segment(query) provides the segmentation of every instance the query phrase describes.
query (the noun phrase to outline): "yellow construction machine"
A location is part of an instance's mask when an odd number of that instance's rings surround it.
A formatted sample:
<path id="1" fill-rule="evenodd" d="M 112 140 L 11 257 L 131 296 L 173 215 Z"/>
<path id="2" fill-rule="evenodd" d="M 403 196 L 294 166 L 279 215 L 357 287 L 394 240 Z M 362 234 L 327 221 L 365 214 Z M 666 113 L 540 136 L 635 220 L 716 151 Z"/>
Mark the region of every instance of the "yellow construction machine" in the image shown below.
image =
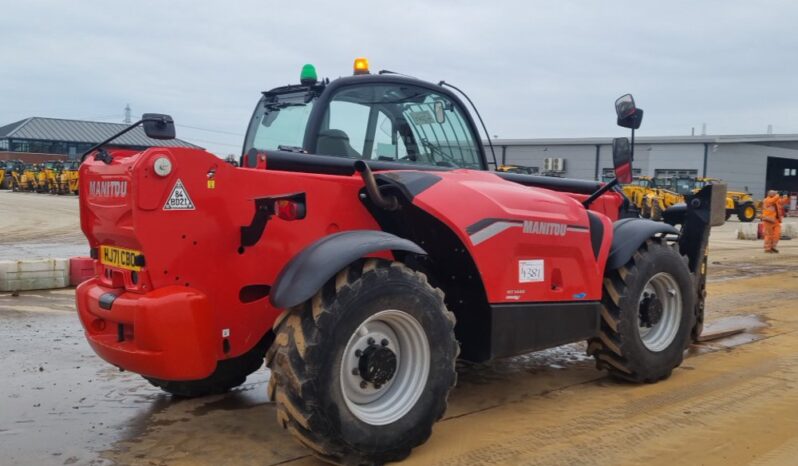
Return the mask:
<path id="1" fill-rule="evenodd" d="M 21 162 L 18 160 L 5 160 L 0 162 L 0 189 L 11 189 L 13 184 L 13 173 L 17 165 L 21 165 Z"/>
<path id="2" fill-rule="evenodd" d="M 654 178 L 646 176 L 633 177 L 632 183 L 623 186 L 624 193 L 631 203 L 635 205 L 643 217 L 649 218 L 651 210 L 651 199 L 656 191 L 656 183 Z"/>
<path id="3" fill-rule="evenodd" d="M 33 164 L 20 164 L 12 173 L 13 178 L 12 191 L 28 191 L 33 192 L 38 190 L 38 181 L 39 167 Z"/>
<path id="4" fill-rule="evenodd" d="M 37 181 L 38 185 L 36 191 L 42 193 L 58 194 L 59 190 L 59 178 L 62 167 L 62 162 L 53 160 L 54 161 L 48 161 L 40 165 L 37 175 Z"/>
<path id="5" fill-rule="evenodd" d="M 537 174 L 538 172 L 537 168 L 518 165 L 499 165 L 496 169 L 496 171 L 501 172 L 511 173 L 528 174 Z"/>
<path id="6" fill-rule="evenodd" d="M 81 164 L 77 161 L 71 161 L 67 162 L 64 162 L 59 177 L 59 194 L 78 194 L 79 168 Z"/>
<path id="7" fill-rule="evenodd" d="M 752 222 L 756 217 L 757 211 L 756 204 L 751 194 L 743 191 L 727 191 L 726 206 L 726 219 L 728 220 L 732 215 L 736 215 L 741 222 Z M 723 181 L 715 178 L 696 178 L 693 191 L 696 192 L 708 184 L 718 183 Z"/>

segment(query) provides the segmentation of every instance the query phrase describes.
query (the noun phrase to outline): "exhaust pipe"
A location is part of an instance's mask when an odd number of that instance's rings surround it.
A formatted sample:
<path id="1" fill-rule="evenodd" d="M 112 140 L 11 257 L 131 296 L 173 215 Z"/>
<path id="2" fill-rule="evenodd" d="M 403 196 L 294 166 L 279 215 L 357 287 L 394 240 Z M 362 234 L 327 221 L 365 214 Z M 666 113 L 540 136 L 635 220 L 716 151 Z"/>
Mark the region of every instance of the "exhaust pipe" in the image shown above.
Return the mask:
<path id="1" fill-rule="evenodd" d="M 378 207 L 390 211 L 396 211 L 399 207 L 398 200 L 393 196 L 383 196 L 378 187 L 374 176 L 367 163 L 361 160 L 357 160 L 354 165 L 355 170 L 360 173 L 364 183 L 366 191 L 372 203 Z"/>

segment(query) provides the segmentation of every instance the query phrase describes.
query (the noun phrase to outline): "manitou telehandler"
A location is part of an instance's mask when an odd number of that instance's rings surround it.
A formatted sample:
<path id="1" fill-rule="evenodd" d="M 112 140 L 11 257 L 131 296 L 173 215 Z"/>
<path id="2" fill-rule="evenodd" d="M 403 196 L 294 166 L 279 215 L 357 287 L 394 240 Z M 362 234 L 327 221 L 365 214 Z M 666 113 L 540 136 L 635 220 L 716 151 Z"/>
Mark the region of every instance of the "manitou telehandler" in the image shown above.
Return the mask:
<path id="1" fill-rule="evenodd" d="M 723 224 L 724 185 L 712 185 L 664 213 L 667 223 L 626 217 L 625 200 L 615 184 L 488 171 L 488 160 L 471 114 L 448 83 L 434 84 L 389 72 L 370 74 L 365 60 L 356 60 L 355 76 L 319 81 L 312 65 L 302 69 L 300 83 L 264 92 L 249 124 L 239 168 L 201 149 L 156 147 L 141 151 L 106 151 L 101 145 L 86 153 L 80 171 L 81 225 L 90 243 L 97 274 L 77 288 L 78 313 L 91 347 L 110 364 L 138 373 L 173 395 L 198 396 L 230 390 L 266 362 L 272 373 L 268 389 L 280 424 L 321 459 L 344 464 L 379 464 L 404 458 L 430 436 L 433 423 L 443 416 L 455 378 L 455 359 L 485 361 L 584 340 L 598 367 L 623 380 L 652 383 L 667 377 L 682 362 L 684 351 L 702 330 L 706 247 L 711 225 Z M 633 144 L 621 137 L 613 143 L 614 169 L 621 182 L 630 182 Z M 174 121 L 166 115 L 145 114 L 139 122 L 150 138 L 174 138 Z M 619 125 L 635 130 L 643 117 L 629 94 L 615 102 Z"/>

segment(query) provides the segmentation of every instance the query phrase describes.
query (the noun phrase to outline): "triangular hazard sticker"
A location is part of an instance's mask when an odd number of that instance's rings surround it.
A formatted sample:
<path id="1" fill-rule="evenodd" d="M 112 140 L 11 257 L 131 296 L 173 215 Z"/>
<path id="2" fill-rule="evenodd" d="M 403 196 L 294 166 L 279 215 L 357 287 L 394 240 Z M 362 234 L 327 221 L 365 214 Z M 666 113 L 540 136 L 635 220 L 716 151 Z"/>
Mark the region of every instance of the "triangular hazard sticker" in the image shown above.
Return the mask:
<path id="1" fill-rule="evenodd" d="M 188 194 L 188 193 L 180 179 L 178 179 L 169 196 L 162 210 L 195 210 L 195 206 Z"/>

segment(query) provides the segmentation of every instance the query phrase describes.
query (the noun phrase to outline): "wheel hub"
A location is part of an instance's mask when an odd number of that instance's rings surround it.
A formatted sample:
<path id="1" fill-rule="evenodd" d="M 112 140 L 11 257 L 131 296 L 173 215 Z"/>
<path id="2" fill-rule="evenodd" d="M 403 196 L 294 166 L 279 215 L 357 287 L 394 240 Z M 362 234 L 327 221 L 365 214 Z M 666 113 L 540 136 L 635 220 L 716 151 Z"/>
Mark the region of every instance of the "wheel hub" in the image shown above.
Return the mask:
<path id="1" fill-rule="evenodd" d="M 639 310 L 640 322 L 642 326 L 650 328 L 659 323 L 663 315 L 663 306 L 662 302 L 655 293 L 645 293 L 643 300 L 640 301 Z"/>
<path id="2" fill-rule="evenodd" d="M 383 385 L 392 379 L 397 369 L 397 358 L 393 351 L 387 347 L 374 344 L 370 344 L 362 353 L 358 362 L 358 368 L 361 378 L 377 386 Z"/>

